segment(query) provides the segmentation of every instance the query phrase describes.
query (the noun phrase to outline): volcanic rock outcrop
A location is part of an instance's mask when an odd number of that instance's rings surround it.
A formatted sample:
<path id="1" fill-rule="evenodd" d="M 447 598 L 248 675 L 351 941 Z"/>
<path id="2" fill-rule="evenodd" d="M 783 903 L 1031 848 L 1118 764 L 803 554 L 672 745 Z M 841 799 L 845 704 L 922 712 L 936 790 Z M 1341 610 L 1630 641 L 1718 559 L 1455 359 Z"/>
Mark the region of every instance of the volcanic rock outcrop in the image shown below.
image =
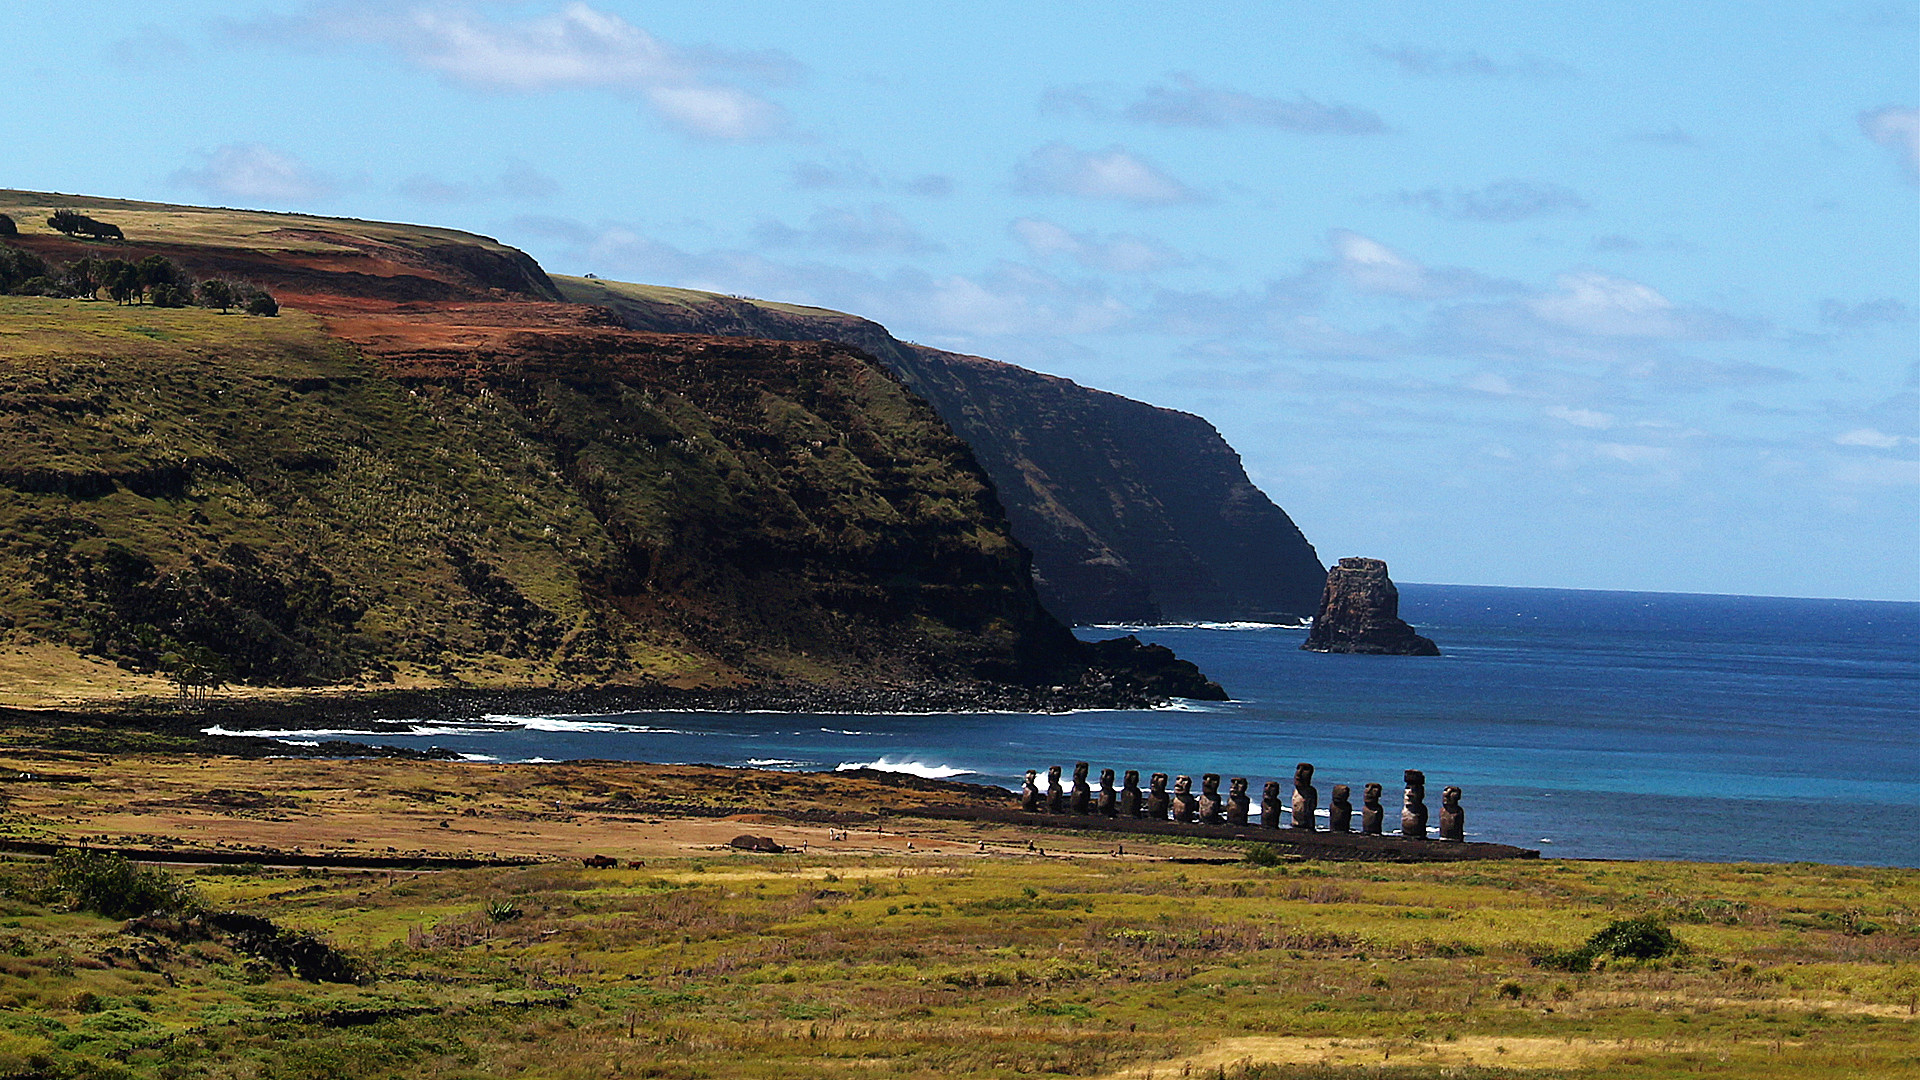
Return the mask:
<path id="1" fill-rule="evenodd" d="M 1432 656 L 1440 655 L 1436 645 L 1398 617 L 1398 592 L 1388 575 L 1386 563 L 1376 558 L 1345 557 L 1329 572 L 1319 611 L 1302 649 L 1315 652 Z"/>

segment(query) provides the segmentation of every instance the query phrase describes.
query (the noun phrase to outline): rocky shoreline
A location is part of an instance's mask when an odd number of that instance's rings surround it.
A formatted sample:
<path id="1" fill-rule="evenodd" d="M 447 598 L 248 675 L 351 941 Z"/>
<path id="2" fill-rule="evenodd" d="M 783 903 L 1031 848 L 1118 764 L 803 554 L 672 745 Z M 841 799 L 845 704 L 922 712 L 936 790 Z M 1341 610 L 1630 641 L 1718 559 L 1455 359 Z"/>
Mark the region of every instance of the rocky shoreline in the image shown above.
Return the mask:
<path id="1" fill-rule="evenodd" d="M 183 706 L 173 697 L 134 698 L 94 704 L 0 709 L 0 726 L 15 744 L 26 741 L 49 749 L 107 753 L 161 749 L 246 756 L 452 758 L 452 751 L 424 751 L 335 740 L 304 746 L 249 735 L 205 735 L 204 729 L 215 726 L 231 731 L 354 726 L 370 731 L 404 732 L 420 721 L 453 721 L 489 715 L 584 715 L 652 711 L 761 712 L 876 714 L 947 712 L 1063 712 L 1092 709 L 1140 709 L 1163 705 L 1177 694 L 1147 692 L 1136 678 L 1046 687 L 990 683 L 876 685 L 841 687 L 806 685 L 716 689 L 645 686 L 501 689 L 455 688 L 316 691 L 310 694 L 229 697 Z M 1167 651 L 1156 646 L 1143 646 L 1140 652 Z"/>

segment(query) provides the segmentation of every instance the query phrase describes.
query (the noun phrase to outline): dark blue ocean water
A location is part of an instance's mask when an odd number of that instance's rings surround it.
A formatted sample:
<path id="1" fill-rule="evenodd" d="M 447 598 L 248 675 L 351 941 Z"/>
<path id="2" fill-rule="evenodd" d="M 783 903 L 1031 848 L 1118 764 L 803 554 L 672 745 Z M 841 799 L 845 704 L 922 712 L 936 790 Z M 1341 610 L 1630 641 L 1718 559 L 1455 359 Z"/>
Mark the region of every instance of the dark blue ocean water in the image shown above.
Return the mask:
<path id="1" fill-rule="evenodd" d="M 1336 656 L 1300 652 L 1304 629 L 1246 625 L 1132 628 L 1196 662 L 1235 696 L 1233 703 L 1068 714 L 860 715 L 657 713 L 596 717 L 492 717 L 459 724 L 421 725 L 405 736 L 286 731 L 289 740 L 344 734 L 393 745 L 438 746 L 497 760 L 595 758 L 815 769 L 865 765 L 1016 787 L 1025 769 L 1086 760 L 1099 768 L 1250 777 L 1254 793 L 1270 777 L 1289 789 L 1295 762 L 1312 761 L 1323 804 L 1333 783 L 1385 785 L 1390 818 L 1396 817 L 1402 769 L 1424 769 L 1435 821 L 1442 786 L 1463 787 L 1469 838 L 1519 844 L 1562 856 L 1920 865 L 1920 604 L 1404 584 L 1401 614 L 1442 646 L 1440 658 Z M 1114 636 L 1116 628 L 1081 628 L 1083 638 Z"/>

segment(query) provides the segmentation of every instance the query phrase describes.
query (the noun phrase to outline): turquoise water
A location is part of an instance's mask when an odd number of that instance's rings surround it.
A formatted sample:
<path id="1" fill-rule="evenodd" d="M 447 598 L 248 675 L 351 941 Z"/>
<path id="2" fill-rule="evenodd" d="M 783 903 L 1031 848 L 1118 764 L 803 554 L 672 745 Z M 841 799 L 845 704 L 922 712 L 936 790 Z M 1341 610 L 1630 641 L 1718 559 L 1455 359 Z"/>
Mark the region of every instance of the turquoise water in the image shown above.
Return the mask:
<path id="1" fill-rule="evenodd" d="M 1563 856 L 1785 861 L 1920 866 L 1920 604 L 1423 585 L 1402 585 L 1402 615 L 1442 646 L 1440 658 L 1333 656 L 1300 652 L 1302 629 L 1255 625 L 1126 628 L 1196 662 L 1235 696 L 1233 703 L 1182 703 L 1173 709 L 1066 714 L 860 715 L 657 713 L 586 717 L 490 717 L 454 724 L 419 725 L 406 735 L 284 731 L 287 740 L 345 736 L 396 745 L 444 747 L 479 758 L 506 760 L 593 758 L 817 769 L 864 765 L 1015 787 L 1025 770 L 1087 759 L 1094 767 L 1249 777 L 1255 794 L 1267 778 L 1289 785 L 1295 762 L 1313 761 L 1323 804 L 1334 783 L 1381 782 L 1394 817 L 1402 769 L 1424 769 L 1436 822 L 1440 787 L 1462 786 L 1469 838 L 1519 844 Z M 1082 637 L 1113 636 L 1120 628 L 1082 628 Z"/>

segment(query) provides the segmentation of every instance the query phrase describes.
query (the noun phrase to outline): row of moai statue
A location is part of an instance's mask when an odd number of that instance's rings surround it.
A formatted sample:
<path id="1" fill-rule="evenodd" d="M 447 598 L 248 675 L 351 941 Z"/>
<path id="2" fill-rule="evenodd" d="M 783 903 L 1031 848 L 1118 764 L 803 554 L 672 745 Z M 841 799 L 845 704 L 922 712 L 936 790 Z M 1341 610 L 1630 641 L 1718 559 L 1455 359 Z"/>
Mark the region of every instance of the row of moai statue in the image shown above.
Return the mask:
<path id="1" fill-rule="evenodd" d="M 1224 800 L 1219 792 L 1220 774 L 1202 775 L 1200 795 L 1193 795 L 1191 776 L 1173 777 L 1173 790 L 1168 792 L 1168 773 L 1152 773 L 1148 792 L 1140 791 L 1138 770 L 1126 770 L 1120 789 L 1115 789 L 1115 769 L 1101 769 L 1097 794 L 1088 783 L 1089 763 L 1075 764 L 1070 788 L 1063 788 L 1061 766 L 1049 767 L 1045 793 L 1038 786 L 1038 770 L 1027 770 L 1021 804 L 1025 811 L 1209 824 L 1248 825 L 1252 810 L 1246 778 L 1233 777 Z M 1259 825 L 1268 828 L 1281 828 L 1283 809 L 1290 809 L 1290 828 L 1316 831 L 1319 795 L 1312 782 L 1314 765 L 1302 762 L 1296 767 L 1290 808 L 1282 807 L 1279 781 L 1265 783 L 1259 811 Z M 1406 770 L 1400 835 L 1406 839 L 1426 840 L 1429 816 L 1425 800 L 1425 775 L 1420 770 Z M 1463 841 L 1465 816 L 1460 804 L 1461 788 L 1450 785 L 1443 790 L 1438 831 L 1441 840 Z M 1364 786 L 1359 832 L 1364 835 L 1383 835 L 1382 785 L 1370 782 Z M 1329 832 L 1354 832 L 1350 785 L 1333 785 L 1329 805 Z"/>

